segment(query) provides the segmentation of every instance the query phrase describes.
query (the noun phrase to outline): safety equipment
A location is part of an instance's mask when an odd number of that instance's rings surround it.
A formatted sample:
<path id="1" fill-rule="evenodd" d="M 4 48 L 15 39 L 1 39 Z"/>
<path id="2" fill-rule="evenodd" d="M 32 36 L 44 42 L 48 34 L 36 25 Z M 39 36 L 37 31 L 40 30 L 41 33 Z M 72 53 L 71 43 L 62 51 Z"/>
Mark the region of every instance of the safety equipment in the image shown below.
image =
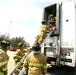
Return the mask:
<path id="1" fill-rule="evenodd" d="M 27 74 L 30 75 L 44 75 L 46 72 L 47 71 L 46 58 L 42 53 L 34 54 L 35 53 L 30 53 L 26 58 L 24 62 L 24 66 Z"/>
<path id="2" fill-rule="evenodd" d="M 18 48 L 20 49 L 17 49 L 15 53 L 13 58 L 15 62 L 15 67 L 17 65 L 20 60 L 21 60 L 24 55 L 25 52 L 23 48 Z M 18 69 L 21 70 L 23 66 L 23 64 L 21 65 L 20 66 Z M 18 75 L 19 72 L 17 71 L 16 70 L 15 74 Z M 22 46 L 22 44 L 18 45 L 21 46 Z"/>
<path id="3" fill-rule="evenodd" d="M 6 54 L 7 53 L 3 51 L 5 50 L 0 49 L 0 75 L 7 75 L 7 70 L 8 70 L 7 66 L 9 58 L 10 57 Z"/>
<path id="4" fill-rule="evenodd" d="M 15 62 L 19 62 L 23 56 L 23 54 L 18 48 L 16 52 L 16 54 L 15 52 L 13 59 L 14 57 Z"/>
<path id="5" fill-rule="evenodd" d="M 45 34 L 47 35 L 43 41 L 40 45 L 40 46 L 44 46 L 43 45 L 46 41 L 47 38 L 51 36 L 52 36 L 52 35 L 54 32 L 56 28 L 52 29 L 49 33 Z"/>
<path id="6" fill-rule="evenodd" d="M 45 39 L 46 35 L 46 33 L 47 33 L 51 30 L 49 28 L 46 24 L 42 24 L 39 28 L 37 35 L 35 39 L 34 45 L 36 43 L 37 43 L 41 44 L 44 39 Z M 44 22 L 46 21 L 41 21 Z"/>
<path id="7" fill-rule="evenodd" d="M 13 69 L 13 71 L 10 73 L 10 75 L 13 75 L 13 73 L 15 73 L 15 71 L 22 71 L 18 69 L 23 63 L 26 57 L 32 50 L 31 49 L 23 56 L 23 58 L 20 60 L 20 62 L 19 61 L 15 68 Z M 21 73 L 20 75 L 24 75 L 20 72 Z M 19 75 L 19 74 L 18 74 Z"/>
<path id="8" fill-rule="evenodd" d="M 55 25 L 56 19 L 56 18 L 52 13 L 49 17 L 49 23 Z"/>
<path id="9" fill-rule="evenodd" d="M 38 53 L 40 51 L 41 47 L 40 47 L 39 43 L 35 44 L 33 47 L 33 51 L 34 53 Z"/>
<path id="10" fill-rule="evenodd" d="M 1 41 L 1 45 L 10 46 L 10 41 L 6 40 L 2 40 L 4 41 Z"/>

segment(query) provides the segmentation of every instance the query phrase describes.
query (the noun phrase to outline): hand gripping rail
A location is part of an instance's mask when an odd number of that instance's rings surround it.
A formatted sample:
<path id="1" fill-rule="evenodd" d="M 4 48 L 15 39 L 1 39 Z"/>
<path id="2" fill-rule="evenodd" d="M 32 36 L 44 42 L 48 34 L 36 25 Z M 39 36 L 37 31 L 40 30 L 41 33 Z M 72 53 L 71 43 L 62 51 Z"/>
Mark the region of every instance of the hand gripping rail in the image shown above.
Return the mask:
<path id="1" fill-rule="evenodd" d="M 26 53 L 17 65 L 9 75 L 13 75 L 13 72 L 14 74 L 16 70 L 20 71 L 18 69 L 19 67 L 24 61 L 26 57 L 31 51 L 30 49 L 27 53 L 27 55 Z"/>

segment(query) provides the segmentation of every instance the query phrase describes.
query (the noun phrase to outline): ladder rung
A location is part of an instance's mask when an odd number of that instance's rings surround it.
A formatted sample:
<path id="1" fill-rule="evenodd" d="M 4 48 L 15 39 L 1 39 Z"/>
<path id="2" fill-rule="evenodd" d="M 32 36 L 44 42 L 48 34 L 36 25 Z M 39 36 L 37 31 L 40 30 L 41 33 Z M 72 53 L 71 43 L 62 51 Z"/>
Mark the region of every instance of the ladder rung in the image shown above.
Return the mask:
<path id="1" fill-rule="evenodd" d="M 20 71 L 17 67 L 16 70 L 20 72 Z"/>

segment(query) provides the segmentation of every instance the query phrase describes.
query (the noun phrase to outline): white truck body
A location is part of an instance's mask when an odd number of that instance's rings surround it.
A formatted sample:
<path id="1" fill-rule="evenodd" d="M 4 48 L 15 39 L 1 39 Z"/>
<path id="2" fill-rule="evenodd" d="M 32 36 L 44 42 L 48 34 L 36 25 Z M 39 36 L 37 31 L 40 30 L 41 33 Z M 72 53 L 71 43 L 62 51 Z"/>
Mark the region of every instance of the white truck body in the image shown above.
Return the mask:
<path id="1" fill-rule="evenodd" d="M 61 40 L 60 38 L 61 43 L 59 44 L 61 44 L 60 48 L 61 46 L 61 51 L 62 52 L 64 52 L 65 50 L 66 54 L 65 56 L 63 56 L 61 52 L 61 54 L 61 59 L 63 60 L 59 62 L 62 64 L 65 60 L 65 63 L 64 64 L 69 66 L 73 66 L 74 68 L 76 61 L 76 8 L 74 3 L 70 1 L 66 1 L 68 2 L 62 2 L 61 11 L 61 16 L 62 14 L 61 18 L 60 29 L 60 36 Z"/>
<path id="2" fill-rule="evenodd" d="M 75 67 L 76 65 L 76 6 L 74 2 L 72 1 L 64 1 L 66 2 L 62 2 L 50 5 L 50 6 L 44 8 L 44 17 L 43 19 L 47 21 L 47 24 L 49 24 L 48 21 L 49 20 L 48 17 L 50 14 L 54 14 L 56 17 L 56 29 L 57 29 L 56 33 L 60 35 L 47 37 L 46 38 L 41 46 L 42 48 L 42 54 L 43 52 L 50 61 L 53 59 L 55 62 L 56 60 L 56 66 L 57 64 L 60 65 L 58 64 L 65 65 Z M 50 43 L 52 43 L 52 46 L 50 46 Z M 51 35 L 50 33 L 49 35 Z M 46 43 L 46 47 L 45 45 Z"/>

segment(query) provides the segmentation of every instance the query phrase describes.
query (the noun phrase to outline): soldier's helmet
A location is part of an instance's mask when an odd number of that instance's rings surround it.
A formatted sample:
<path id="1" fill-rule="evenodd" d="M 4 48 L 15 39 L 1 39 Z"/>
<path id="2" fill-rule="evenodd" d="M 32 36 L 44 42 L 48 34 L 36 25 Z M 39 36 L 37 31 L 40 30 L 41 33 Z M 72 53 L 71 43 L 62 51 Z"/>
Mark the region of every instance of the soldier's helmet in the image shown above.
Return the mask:
<path id="1" fill-rule="evenodd" d="M 32 48 L 34 53 L 39 53 L 39 52 L 41 49 L 40 45 L 39 44 L 39 43 L 36 44 L 32 47 L 34 48 Z"/>
<path id="2" fill-rule="evenodd" d="M 10 46 L 10 41 L 6 40 L 2 40 L 4 41 L 1 41 L 1 46 Z"/>
<path id="3" fill-rule="evenodd" d="M 23 45 L 23 43 L 21 41 L 18 45 L 18 47 L 24 46 Z"/>

